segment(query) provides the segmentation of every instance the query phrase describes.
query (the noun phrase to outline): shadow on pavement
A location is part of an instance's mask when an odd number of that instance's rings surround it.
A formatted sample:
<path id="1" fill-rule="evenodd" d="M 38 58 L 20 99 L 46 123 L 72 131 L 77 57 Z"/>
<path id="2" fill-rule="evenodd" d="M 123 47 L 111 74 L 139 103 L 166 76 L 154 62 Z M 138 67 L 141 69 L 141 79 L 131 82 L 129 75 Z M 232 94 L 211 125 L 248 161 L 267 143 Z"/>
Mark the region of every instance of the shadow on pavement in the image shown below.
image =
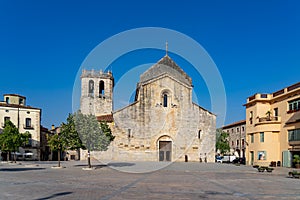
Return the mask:
<path id="1" fill-rule="evenodd" d="M 132 163 L 121 162 L 119 163 L 110 163 L 106 166 L 113 167 L 122 167 L 133 166 L 136 164 Z"/>
<path id="2" fill-rule="evenodd" d="M 38 200 L 46 200 L 59 197 L 59 196 L 63 196 L 68 195 L 73 193 L 71 192 L 60 192 L 62 193 L 57 193 L 47 197 L 35 199 Z"/>
<path id="3" fill-rule="evenodd" d="M 93 165 L 92 163 L 92 167 L 100 168 L 107 167 L 107 165 L 103 164 Z M 78 165 L 73 165 L 76 167 L 88 167 L 88 165 L 86 164 L 82 164 Z"/>
<path id="4" fill-rule="evenodd" d="M 46 168 L 4 168 L 0 169 L 0 171 L 13 172 L 29 171 L 39 170 L 43 170 Z"/>
<path id="5" fill-rule="evenodd" d="M 119 163 L 115 163 L 103 164 L 97 164 L 93 165 L 92 163 L 92 167 L 100 168 L 107 167 L 124 167 L 133 166 L 136 164 L 132 163 L 120 162 Z M 77 165 L 73 165 L 76 167 L 86 167 L 89 165 L 85 164 L 81 164 Z"/>

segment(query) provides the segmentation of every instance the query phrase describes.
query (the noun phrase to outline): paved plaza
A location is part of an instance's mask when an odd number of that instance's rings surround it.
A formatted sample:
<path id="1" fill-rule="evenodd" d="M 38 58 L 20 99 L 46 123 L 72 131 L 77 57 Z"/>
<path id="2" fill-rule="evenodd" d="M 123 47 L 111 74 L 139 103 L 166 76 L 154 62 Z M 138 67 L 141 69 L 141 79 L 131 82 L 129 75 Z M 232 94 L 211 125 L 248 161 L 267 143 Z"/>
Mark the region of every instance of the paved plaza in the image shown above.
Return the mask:
<path id="1" fill-rule="evenodd" d="M 70 161 L 68 162 L 62 162 L 63 169 L 56 169 L 52 168 L 58 162 L 22 162 L 19 165 L 7 163 L 0 163 L 0 199 L 5 199 L 9 200 L 20 199 L 24 200 L 31 199 L 37 200 L 60 199 L 82 199 L 86 200 L 91 199 L 109 200 L 126 199 L 241 199 L 289 199 L 300 199 L 300 179 L 288 178 L 288 172 L 291 169 L 283 168 L 275 168 L 272 173 L 264 172 L 262 173 L 249 166 L 237 166 L 229 164 L 205 163 L 172 163 L 166 167 L 166 163 L 149 163 L 145 162 L 137 163 L 112 163 L 105 165 L 96 162 L 92 162 L 96 168 L 95 170 L 82 170 L 86 167 L 86 162 L 78 161 Z"/>

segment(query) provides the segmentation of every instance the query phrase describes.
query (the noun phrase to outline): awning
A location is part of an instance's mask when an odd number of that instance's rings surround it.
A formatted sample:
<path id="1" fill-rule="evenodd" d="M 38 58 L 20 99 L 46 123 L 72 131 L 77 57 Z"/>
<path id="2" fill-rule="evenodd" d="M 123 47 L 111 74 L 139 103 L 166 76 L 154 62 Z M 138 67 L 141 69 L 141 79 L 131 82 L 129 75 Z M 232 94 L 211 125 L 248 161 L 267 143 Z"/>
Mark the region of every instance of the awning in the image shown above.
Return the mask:
<path id="1" fill-rule="evenodd" d="M 294 147 L 287 149 L 292 152 L 295 151 L 300 151 L 300 146 L 292 146 Z"/>
<path id="2" fill-rule="evenodd" d="M 300 122 L 300 112 L 297 112 L 293 113 L 291 117 L 290 117 L 286 123 L 286 124 L 290 124 L 298 122 Z"/>

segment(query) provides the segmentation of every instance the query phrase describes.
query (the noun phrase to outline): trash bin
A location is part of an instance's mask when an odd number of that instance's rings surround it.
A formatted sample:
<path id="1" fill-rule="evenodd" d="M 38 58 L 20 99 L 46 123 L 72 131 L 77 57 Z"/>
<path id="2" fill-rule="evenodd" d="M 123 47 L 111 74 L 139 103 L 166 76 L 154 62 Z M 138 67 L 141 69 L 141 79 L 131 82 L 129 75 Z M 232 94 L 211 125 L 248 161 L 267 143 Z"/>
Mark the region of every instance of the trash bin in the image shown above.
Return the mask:
<path id="1" fill-rule="evenodd" d="M 281 165 L 281 161 L 277 161 L 277 167 L 280 167 Z"/>

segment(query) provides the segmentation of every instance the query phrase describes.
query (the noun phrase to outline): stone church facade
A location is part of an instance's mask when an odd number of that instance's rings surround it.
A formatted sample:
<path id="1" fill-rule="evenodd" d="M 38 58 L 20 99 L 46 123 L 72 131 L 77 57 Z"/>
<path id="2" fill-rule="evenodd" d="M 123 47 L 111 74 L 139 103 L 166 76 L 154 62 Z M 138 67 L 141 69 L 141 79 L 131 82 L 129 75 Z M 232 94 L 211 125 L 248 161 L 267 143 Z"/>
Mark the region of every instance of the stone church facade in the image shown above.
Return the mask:
<path id="1" fill-rule="evenodd" d="M 106 73 L 91 70 L 91 71 L 84 70 L 81 76 L 81 112 L 84 114 L 92 114 L 96 115 L 99 121 L 106 121 L 109 123 L 115 138 L 106 152 L 98 152 L 93 154 L 101 160 L 134 161 L 195 161 L 199 162 L 200 157 L 202 161 L 215 162 L 215 146 L 216 116 L 198 105 L 192 102 L 192 79 L 167 55 L 141 75 L 136 90 L 135 101 L 131 104 L 113 112 L 113 93 L 114 81 L 112 73 Z M 86 157 L 85 152 L 83 152 L 81 158 Z"/>

